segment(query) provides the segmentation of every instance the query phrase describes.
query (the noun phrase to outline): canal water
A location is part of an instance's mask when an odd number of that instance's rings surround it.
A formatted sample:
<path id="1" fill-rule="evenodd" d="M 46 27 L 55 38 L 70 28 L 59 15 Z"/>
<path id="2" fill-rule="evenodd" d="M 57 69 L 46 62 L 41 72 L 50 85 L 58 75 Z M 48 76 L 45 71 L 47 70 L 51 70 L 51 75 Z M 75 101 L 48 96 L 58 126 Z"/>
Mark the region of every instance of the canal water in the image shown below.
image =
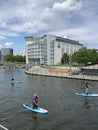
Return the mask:
<path id="1" fill-rule="evenodd" d="M 0 124 L 6 127 L 10 130 L 98 130 L 98 97 L 83 97 L 77 96 L 76 97 L 75 92 L 83 92 L 85 84 L 87 81 L 71 79 L 59 78 L 53 77 L 39 76 L 29 75 L 24 73 L 24 70 L 18 69 L 0 69 Z M 48 110 L 48 114 L 44 115 L 37 114 L 28 110 L 23 107 L 23 103 L 31 103 L 32 93 L 36 93 L 38 94 L 40 98 L 39 102 L 39 106 Z M 93 93 L 98 93 L 98 82 L 93 81 L 89 81 L 89 82 L 92 86 L 89 91 Z M 14 76 L 16 81 L 17 80 L 21 81 L 21 83 L 19 84 L 15 84 L 13 87 L 10 83 L 12 76 Z"/>

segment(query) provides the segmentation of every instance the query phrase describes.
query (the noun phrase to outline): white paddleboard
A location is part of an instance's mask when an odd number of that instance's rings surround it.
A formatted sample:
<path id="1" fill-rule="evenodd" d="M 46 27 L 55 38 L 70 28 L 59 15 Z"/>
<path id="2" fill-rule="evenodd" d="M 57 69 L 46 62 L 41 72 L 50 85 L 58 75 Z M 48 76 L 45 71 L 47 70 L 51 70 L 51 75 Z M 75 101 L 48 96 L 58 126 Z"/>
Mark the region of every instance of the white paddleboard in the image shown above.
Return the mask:
<path id="1" fill-rule="evenodd" d="M 24 107 L 29 110 L 42 114 L 47 114 L 49 112 L 47 110 L 39 107 L 33 109 L 33 108 L 31 104 L 26 103 L 22 105 L 24 106 L 22 107 Z"/>
<path id="2" fill-rule="evenodd" d="M 13 80 L 12 82 L 11 80 L 11 84 L 20 84 L 22 82 L 20 81 L 16 80 L 18 81 Z"/>
<path id="3" fill-rule="evenodd" d="M 0 130 L 10 130 L 8 129 L 2 125 L 0 125 Z"/>
<path id="4" fill-rule="evenodd" d="M 98 94 L 94 94 L 90 93 L 86 94 L 87 93 L 75 93 L 76 95 L 80 96 L 84 96 L 88 97 L 86 96 L 90 97 L 94 97 L 98 96 Z"/>

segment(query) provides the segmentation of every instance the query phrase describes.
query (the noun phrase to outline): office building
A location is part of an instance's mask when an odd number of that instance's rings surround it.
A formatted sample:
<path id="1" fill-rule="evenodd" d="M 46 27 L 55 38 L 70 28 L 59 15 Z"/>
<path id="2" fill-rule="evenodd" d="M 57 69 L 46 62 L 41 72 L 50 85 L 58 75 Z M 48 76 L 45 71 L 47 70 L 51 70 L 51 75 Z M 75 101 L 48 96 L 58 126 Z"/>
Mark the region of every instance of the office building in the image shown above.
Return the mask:
<path id="1" fill-rule="evenodd" d="M 61 59 L 64 53 L 67 53 L 68 55 L 72 55 L 73 53 L 77 51 L 82 47 L 83 47 L 83 44 L 81 44 L 77 41 L 66 38 L 59 37 L 59 36 L 52 35 L 48 34 L 50 35 L 44 35 L 40 37 L 27 36 L 25 37 L 26 49 L 25 47 L 26 51 L 26 63 L 29 64 L 38 65 L 42 64 L 49 65 L 57 64 L 61 63 Z"/>
<path id="2" fill-rule="evenodd" d="M 0 51 L 0 62 L 1 60 L 1 49 Z"/>
<path id="3" fill-rule="evenodd" d="M 9 48 L 2 48 L 1 51 L 1 61 L 5 60 L 4 59 L 4 56 L 11 54 L 13 55 L 13 49 Z"/>

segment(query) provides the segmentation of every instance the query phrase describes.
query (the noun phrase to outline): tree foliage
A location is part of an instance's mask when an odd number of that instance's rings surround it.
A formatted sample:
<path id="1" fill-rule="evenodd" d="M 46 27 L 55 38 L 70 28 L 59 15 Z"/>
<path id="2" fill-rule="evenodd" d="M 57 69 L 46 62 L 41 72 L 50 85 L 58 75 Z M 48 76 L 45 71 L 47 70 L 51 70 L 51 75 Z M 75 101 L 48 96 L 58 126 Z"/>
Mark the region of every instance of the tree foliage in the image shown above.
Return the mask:
<path id="1" fill-rule="evenodd" d="M 80 51 L 75 52 L 72 56 L 72 61 L 79 64 L 82 63 L 86 64 L 85 65 L 89 62 L 96 62 L 98 59 L 98 54 L 95 49 L 87 49 L 84 47 L 80 49 L 78 50 Z"/>
<path id="2" fill-rule="evenodd" d="M 69 63 L 69 57 L 67 53 L 64 53 L 61 59 L 61 62 L 62 64 Z"/>
<path id="3" fill-rule="evenodd" d="M 4 61 L 7 62 L 25 62 L 25 56 L 19 55 L 15 55 L 15 56 L 11 54 L 8 54 L 10 55 L 6 55 L 4 58 Z"/>

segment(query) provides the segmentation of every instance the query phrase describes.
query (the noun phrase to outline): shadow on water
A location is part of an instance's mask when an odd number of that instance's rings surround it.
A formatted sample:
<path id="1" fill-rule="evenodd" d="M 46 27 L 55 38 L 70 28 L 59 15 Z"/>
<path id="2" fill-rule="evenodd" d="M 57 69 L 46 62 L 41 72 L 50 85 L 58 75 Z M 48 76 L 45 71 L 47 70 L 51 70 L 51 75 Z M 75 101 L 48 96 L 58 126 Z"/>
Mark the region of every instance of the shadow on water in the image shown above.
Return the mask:
<path id="1" fill-rule="evenodd" d="M 85 97 L 84 102 L 85 108 L 89 109 L 90 107 L 90 99 L 87 98 L 89 97 Z"/>
<path id="2" fill-rule="evenodd" d="M 11 85 L 13 88 L 15 84 L 13 83 L 11 83 Z"/>
<path id="3" fill-rule="evenodd" d="M 32 113 L 32 121 L 31 130 L 37 130 L 38 122 L 38 114 L 36 113 Z"/>

